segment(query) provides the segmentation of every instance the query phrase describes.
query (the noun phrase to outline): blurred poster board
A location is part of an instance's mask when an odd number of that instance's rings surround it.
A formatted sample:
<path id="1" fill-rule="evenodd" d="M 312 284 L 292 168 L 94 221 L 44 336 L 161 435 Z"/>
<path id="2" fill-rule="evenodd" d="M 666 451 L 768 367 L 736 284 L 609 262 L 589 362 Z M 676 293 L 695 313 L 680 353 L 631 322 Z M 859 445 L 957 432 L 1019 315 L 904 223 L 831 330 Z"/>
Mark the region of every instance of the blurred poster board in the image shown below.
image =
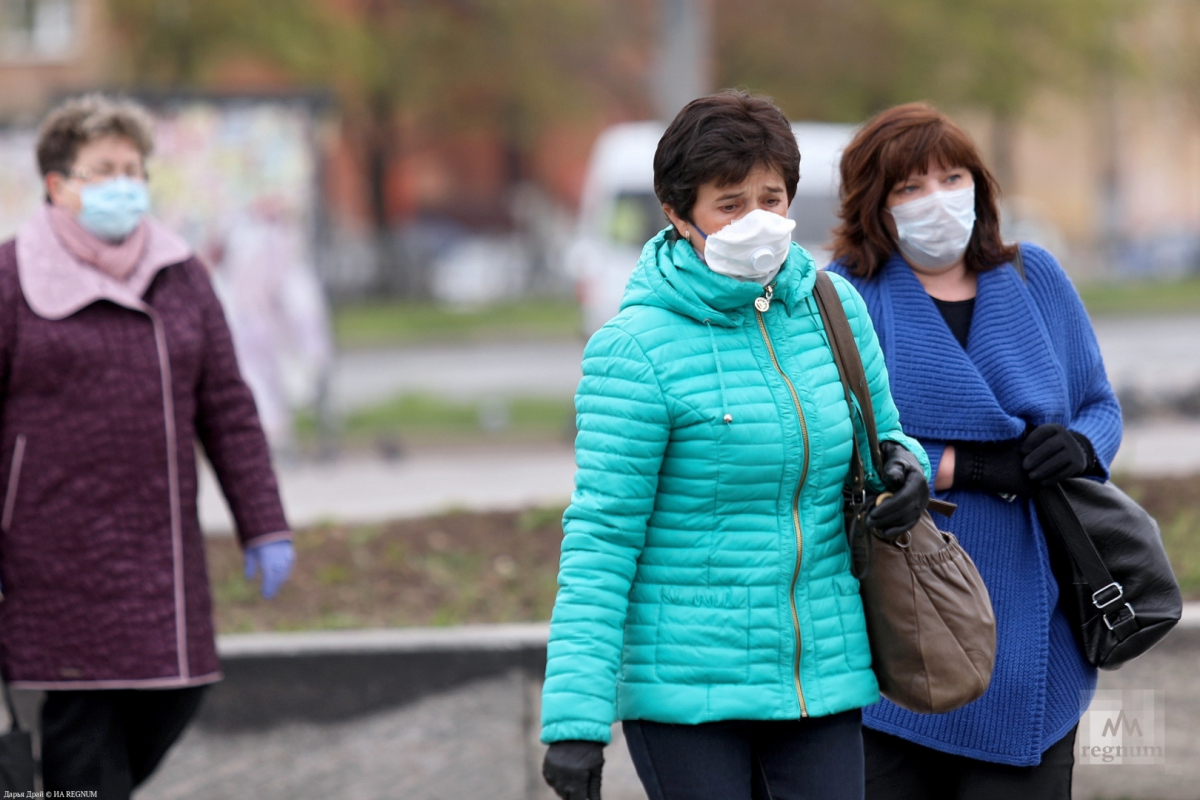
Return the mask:
<path id="1" fill-rule="evenodd" d="M 0 241 L 8 241 L 36 207 L 41 198 L 41 183 L 37 168 L 35 152 L 36 140 L 36 130 L 23 127 L 0 127 Z"/>
<path id="2" fill-rule="evenodd" d="M 203 255 L 220 240 L 230 220 L 256 206 L 265 196 L 282 207 L 310 241 L 318 208 L 317 156 L 314 144 L 317 112 L 312 103 L 283 99 L 155 99 L 147 102 L 157 117 L 156 150 L 149 163 L 154 214 L 184 237 Z M 0 127 L 0 241 L 11 237 L 41 200 L 41 184 L 35 158 L 36 130 L 33 126 Z"/>
<path id="3" fill-rule="evenodd" d="M 226 232 L 238 219 L 266 203 L 277 208 L 309 243 L 318 202 L 312 110 L 300 104 L 265 101 L 221 102 L 189 101 L 157 104 L 156 152 L 149 165 L 154 213 L 170 227 L 185 237 L 198 251 L 212 258 Z"/>
<path id="4" fill-rule="evenodd" d="M 156 98 L 141 98 L 156 116 L 155 151 L 147 164 L 152 202 L 151 213 L 185 238 L 210 268 L 234 336 L 243 373 L 253 390 L 269 437 L 278 444 L 290 439 L 291 410 L 320 402 L 332 352 L 325 299 L 315 266 L 315 227 L 320 205 L 316 136 L 321 104 L 306 98 Z M 0 242 L 11 238 L 43 199 L 35 152 L 37 132 L 35 126 L 0 127 Z"/>

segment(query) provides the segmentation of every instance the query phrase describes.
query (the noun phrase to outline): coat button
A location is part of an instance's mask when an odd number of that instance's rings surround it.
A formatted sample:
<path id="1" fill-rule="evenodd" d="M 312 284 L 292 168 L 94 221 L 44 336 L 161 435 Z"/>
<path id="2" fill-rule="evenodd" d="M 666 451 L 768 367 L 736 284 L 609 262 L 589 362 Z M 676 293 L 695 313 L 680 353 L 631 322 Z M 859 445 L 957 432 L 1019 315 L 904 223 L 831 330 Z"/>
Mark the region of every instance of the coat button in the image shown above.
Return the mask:
<path id="1" fill-rule="evenodd" d="M 723 418 L 724 422 L 727 423 L 731 423 L 733 420 L 732 414 L 726 413 Z"/>

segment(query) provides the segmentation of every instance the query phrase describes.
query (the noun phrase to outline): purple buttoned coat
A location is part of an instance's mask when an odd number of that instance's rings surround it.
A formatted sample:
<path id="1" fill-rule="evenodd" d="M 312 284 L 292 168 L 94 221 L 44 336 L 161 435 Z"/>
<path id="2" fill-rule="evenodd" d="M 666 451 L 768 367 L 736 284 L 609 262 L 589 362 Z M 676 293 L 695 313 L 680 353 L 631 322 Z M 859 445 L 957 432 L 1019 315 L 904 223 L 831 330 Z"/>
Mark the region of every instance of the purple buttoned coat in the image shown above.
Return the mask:
<path id="1" fill-rule="evenodd" d="M 12 241 L 0 246 L 0 490 L 5 491 L 0 527 L 0 664 L 12 687 L 49 689 L 160 688 L 198 685 L 220 679 L 197 501 L 196 441 L 203 447 L 223 488 L 244 546 L 290 537 L 267 447 L 250 392 L 240 376 L 229 331 L 205 269 L 177 236 L 151 220 L 147 248 L 132 277 L 122 283 L 73 259 L 56 239 L 42 211 Z"/>

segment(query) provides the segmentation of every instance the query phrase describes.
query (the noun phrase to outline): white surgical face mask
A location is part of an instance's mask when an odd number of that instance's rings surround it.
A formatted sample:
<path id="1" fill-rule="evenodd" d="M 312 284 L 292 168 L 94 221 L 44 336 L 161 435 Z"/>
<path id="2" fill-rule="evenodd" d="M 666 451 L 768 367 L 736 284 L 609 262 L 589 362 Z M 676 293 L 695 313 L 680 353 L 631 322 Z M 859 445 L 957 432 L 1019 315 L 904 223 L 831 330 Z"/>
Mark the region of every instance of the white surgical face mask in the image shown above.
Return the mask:
<path id="1" fill-rule="evenodd" d="M 889 210 L 896 222 L 899 251 L 910 264 L 930 270 L 944 270 L 955 264 L 964 255 L 976 221 L 974 186 L 962 189 L 935 193 L 895 206 Z"/>
<path id="2" fill-rule="evenodd" d="M 741 280 L 768 284 L 780 270 L 787 257 L 791 242 L 791 234 L 796 224 L 793 220 L 763 209 L 755 209 L 705 238 L 704 261 L 714 272 Z"/>

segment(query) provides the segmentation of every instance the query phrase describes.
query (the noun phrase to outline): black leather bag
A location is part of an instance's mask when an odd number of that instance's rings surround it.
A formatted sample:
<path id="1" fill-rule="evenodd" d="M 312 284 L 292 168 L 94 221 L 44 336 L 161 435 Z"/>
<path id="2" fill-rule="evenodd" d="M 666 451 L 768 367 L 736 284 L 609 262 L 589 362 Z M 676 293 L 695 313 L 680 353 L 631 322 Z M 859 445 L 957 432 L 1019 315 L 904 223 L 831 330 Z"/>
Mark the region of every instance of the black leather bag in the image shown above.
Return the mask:
<path id="1" fill-rule="evenodd" d="M 1182 598 L 1154 518 L 1114 485 L 1075 477 L 1036 491 L 1033 498 L 1046 536 L 1053 568 L 1060 587 L 1061 605 L 1072 620 L 1075 633 L 1090 664 L 1103 669 L 1115 669 L 1143 653 L 1164 638 L 1182 616 Z"/>
<path id="2" fill-rule="evenodd" d="M 1153 518 L 1115 485 L 1075 477 L 1035 492 L 1034 500 L 1047 540 L 1053 569 L 1060 588 L 1061 604 L 1073 623 L 1073 627 L 1088 662 L 1101 669 L 1115 669 L 1142 654 L 1164 638 L 1182 616 L 1182 596 L 1162 543 L 1159 527 Z M 1027 279 L 1019 247 L 1012 265 L 1023 282 Z"/>
<path id="3" fill-rule="evenodd" d="M 0 735 L 0 792 L 20 792 L 27 797 L 34 791 L 36 766 L 33 754 L 31 733 L 22 729 L 13 703 L 9 687 L 5 683 L 3 689 L 4 697 L 12 720 L 10 733 Z"/>

